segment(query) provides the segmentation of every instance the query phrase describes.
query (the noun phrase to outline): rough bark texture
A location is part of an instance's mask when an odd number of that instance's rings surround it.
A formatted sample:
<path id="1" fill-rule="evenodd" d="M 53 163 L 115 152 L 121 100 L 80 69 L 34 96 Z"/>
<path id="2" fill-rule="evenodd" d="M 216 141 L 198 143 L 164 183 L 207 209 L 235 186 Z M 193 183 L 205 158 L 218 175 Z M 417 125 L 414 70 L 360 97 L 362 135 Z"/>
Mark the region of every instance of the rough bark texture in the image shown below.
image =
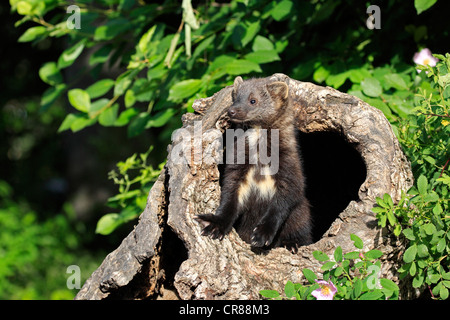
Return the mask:
<path id="1" fill-rule="evenodd" d="M 263 289 L 275 289 L 282 291 L 287 280 L 303 282 L 301 270 L 305 267 L 320 273 L 321 264 L 313 258 L 312 251 L 319 250 L 331 255 L 337 246 L 341 246 L 344 252 L 355 250 L 349 236 L 353 232 L 363 240 L 366 250 L 377 249 L 383 251 L 381 276 L 399 283 L 396 272 L 399 266 L 404 244 L 394 243 L 377 225 L 375 214 L 371 212 L 376 197 L 388 192 L 394 200 L 399 200 L 402 190 L 407 190 L 412 184 L 412 176 L 409 163 L 403 153 L 388 121 L 381 112 L 357 98 L 333 89 L 294 80 L 282 74 L 275 74 L 270 78 L 286 82 L 289 86 L 297 121 L 297 128 L 303 132 L 326 131 L 340 132 L 356 149 L 366 164 L 367 176 L 358 193 L 359 200 L 350 202 L 319 241 L 308 246 L 300 247 L 296 255 L 283 248 L 276 248 L 264 253 L 254 253 L 248 244 L 242 241 L 234 230 L 220 242 L 201 236 L 201 226 L 192 218 L 198 214 L 214 212 L 220 201 L 219 167 L 216 163 L 206 160 L 207 154 L 200 150 L 217 147 L 218 137 L 228 126 L 226 110 L 231 104 L 231 87 L 226 87 L 211 97 L 198 100 L 192 105 L 196 113 L 183 115 L 183 135 L 175 135 L 169 150 L 168 163 L 149 194 L 147 206 L 135 228 L 116 250 L 108 255 L 100 267 L 91 276 L 77 295 L 77 299 L 132 298 L 147 298 L 216 299 L 260 299 L 258 292 Z M 167 257 L 174 254 L 183 257 L 181 265 L 173 272 L 166 271 L 176 263 Z M 400 283 L 403 299 L 416 294 L 404 283 Z M 173 232 L 181 239 L 184 246 L 174 245 Z M 201 121 L 201 139 L 195 138 L 199 128 L 195 121 Z M 193 137 L 191 146 L 183 142 L 189 134 Z M 163 288 L 172 285 L 172 292 Z"/>

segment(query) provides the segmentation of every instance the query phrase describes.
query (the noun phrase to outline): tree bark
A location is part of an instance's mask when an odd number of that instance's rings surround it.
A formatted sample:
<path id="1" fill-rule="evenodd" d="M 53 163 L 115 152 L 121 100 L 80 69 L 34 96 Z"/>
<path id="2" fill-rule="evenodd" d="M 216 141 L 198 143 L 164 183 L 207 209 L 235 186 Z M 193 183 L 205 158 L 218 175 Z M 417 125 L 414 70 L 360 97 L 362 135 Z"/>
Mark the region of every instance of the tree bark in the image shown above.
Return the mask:
<path id="1" fill-rule="evenodd" d="M 262 254 L 252 251 L 249 244 L 243 242 L 234 230 L 221 241 L 201 236 L 201 227 L 193 218 L 196 214 L 213 213 L 220 203 L 220 166 L 208 158 L 212 154 L 204 150 L 220 150 L 220 136 L 229 126 L 226 110 L 231 104 L 231 86 L 223 89 L 211 97 L 197 100 L 193 103 L 194 113 L 183 115 L 183 127 L 180 135 L 174 133 L 166 166 L 149 193 L 147 206 L 135 228 L 115 251 L 109 254 L 98 269 L 91 275 L 75 299 L 97 299 L 112 298 L 133 299 L 174 297 L 184 299 L 260 299 L 259 291 L 263 289 L 275 289 L 282 292 L 286 281 L 305 282 L 301 270 L 307 268 L 319 273 L 321 265 L 312 255 L 313 251 L 320 250 L 332 256 L 336 246 L 341 246 L 344 253 L 355 250 L 349 236 L 353 232 L 363 240 L 365 250 L 378 249 L 383 252 L 381 276 L 388 278 L 401 285 L 401 294 L 403 298 L 411 297 L 416 293 L 404 283 L 400 283 L 396 271 L 401 263 L 401 253 L 404 249 L 404 243 L 394 242 L 386 232 L 378 227 L 375 215 L 371 210 L 376 203 L 375 198 L 389 192 L 395 202 L 400 199 L 401 191 L 409 189 L 413 181 L 410 165 L 401 149 L 388 121 L 380 111 L 357 98 L 330 88 L 294 80 L 282 74 L 275 74 L 269 78 L 288 83 L 293 103 L 297 128 L 303 132 L 330 131 L 339 133 L 358 151 L 365 163 L 367 175 L 358 192 L 358 200 L 350 202 L 334 221 L 321 239 L 311 245 L 300 247 L 296 255 L 283 248 L 276 248 Z M 175 247 L 175 255 L 183 257 L 172 273 L 168 271 L 170 265 L 175 265 L 172 259 Z M 171 245 L 176 242 L 180 238 L 184 246 Z M 186 137 L 192 138 L 190 144 L 186 144 Z M 173 291 L 168 291 L 166 287 L 172 287 Z"/>

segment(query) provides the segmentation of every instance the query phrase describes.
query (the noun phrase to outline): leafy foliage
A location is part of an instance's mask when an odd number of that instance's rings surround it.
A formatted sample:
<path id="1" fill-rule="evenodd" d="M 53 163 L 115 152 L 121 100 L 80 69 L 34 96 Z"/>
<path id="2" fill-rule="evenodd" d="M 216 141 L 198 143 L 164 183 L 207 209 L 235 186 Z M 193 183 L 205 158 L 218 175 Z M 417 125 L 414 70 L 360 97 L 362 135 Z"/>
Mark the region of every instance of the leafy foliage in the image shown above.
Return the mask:
<path id="1" fill-rule="evenodd" d="M 435 55 L 441 61 L 433 68 L 428 66 L 419 68 L 433 81 L 431 85 L 420 87 L 415 102 L 414 115 L 410 117 L 408 122 L 403 122 L 403 128 L 400 134 L 400 140 L 405 146 L 415 173 L 419 175 L 415 186 L 404 195 L 398 204 L 394 204 L 390 196 L 386 194 L 377 200 L 378 207 L 372 209 L 378 216 L 380 227 L 390 226 L 395 236 L 404 236 L 408 242 L 408 246 L 403 256 L 404 264 L 399 271 L 403 277 L 411 276 L 413 287 L 419 288 L 425 285 L 430 286 L 433 298 L 447 299 L 449 295 L 450 281 L 450 271 L 448 267 L 450 263 L 450 217 L 448 213 L 450 209 L 449 195 L 450 183 L 448 172 L 450 157 L 448 146 L 450 142 L 450 105 L 448 99 L 450 95 L 450 82 L 448 78 L 450 67 L 450 53 L 445 56 Z"/>
<path id="2" fill-rule="evenodd" d="M 283 72 L 298 80 L 307 79 L 345 90 L 360 97 L 381 110 L 394 122 L 411 113 L 415 79 L 415 69 L 399 61 L 399 55 L 394 56 L 389 63 L 381 67 L 374 67 L 375 53 L 384 39 L 357 21 L 367 16 L 363 7 L 359 13 L 354 12 L 355 4 L 345 4 L 340 1 L 313 1 L 295 2 L 291 0 L 233 0 L 226 4 L 216 3 L 197 4 L 196 9 L 189 0 L 181 2 L 168 0 L 149 3 L 135 0 L 85 0 L 75 3 L 80 10 L 68 13 L 66 0 L 10 0 L 11 9 L 24 17 L 15 24 L 20 26 L 31 21 L 35 24 L 26 30 L 18 41 L 37 43 L 50 39 L 64 38 L 68 45 L 56 61 L 49 61 L 40 68 L 39 77 L 50 86 L 41 97 L 41 111 L 47 111 L 58 99 L 65 98 L 72 107 L 59 128 L 60 132 L 69 130 L 76 132 L 95 125 L 106 127 L 126 127 L 128 137 L 135 138 L 147 130 L 160 133 L 162 146 L 167 144 L 171 132 L 180 125 L 179 114 L 192 111 L 191 105 L 195 99 L 209 96 L 231 83 L 235 76 L 262 76 L 277 72 Z M 413 4 L 419 13 L 433 7 L 435 1 L 417 1 Z M 427 34 L 426 30 L 420 32 L 411 26 L 409 32 L 420 42 Z M 350 28 L 342 31 L 334 26 L 347 22 Z M 71 22 L 79 18 L 79 29 Z M 108 221 L 125 221 L 109 216 Z M 92 79 L 86 86 L 85 78 Z M 405 20 L 411 17 L 406 13 Z"/>
<path id="3" fill-rule="evenodd" d="M 399 288 L 392 280 L 380 278 L 378 274 L 381 269 L 381 262 L 376 260 L 382 256 L 382 252 L 378 250 L 363 251 L 363 242 L 357 235 L 351 234 L 351 239 L 354 245 L 358 250 L 350 252 L 344 254 L 340 245 L 336 248 L 332 258 L 320 251 L 314 251 L 313 255 L 316 260 L 323 263 L 321 269 L 324 280 L 329 281 L 336 286 L 337 291 L 333 298 L 336 300 L 384 300 L 389 299 L 394 300 L 398 299 Z M 303 269 L 302 272 L 308 284 L 295 284 L 289 281 L 285 285 L 284 296 L 275 290 L 261 290 L 260 293 L 263 297 L 271 299 L 283 299 L 312 300 L 317 299 L 311 294 L 316 290 L 320 290 L 320 286 L 317 281 L 318 277 L 311 269 Z"/>
<path id="4" fill-rule="evenodd" d="M 109 234 L 122 224 L 137 218 L 144 209 L 147 202 L 148 193 L 153 183 L 159 175 L 163 162 L 158 170 L 154 169 L 151 165 L 147 164 L 148 157 L 153 148 L 150 148 L 147 152 L 138 156 L 134 154 L 124 162 L 117 163 L 118 171 L 113 170 L 109 174 L 110 179 L 113 179 L 115 184 L 119 186 L 119 193 L 108 200 L 109 207 L 121 210 L 119 213 L 112 213 L 104 215 L 98 222 L 96 232 L 105 235 Z"/>
<path id="5" fill-rule="evenodd" d="M 4 181 L 0 179 L 0 224 L 2 231 L 0 235 L 0 299 L 73 299 L 77 291 L 69 290 L 66 286 L 66 268 L 73 263 L 81 267 L 83 281 L 96 268 L 97 259 L 92 259 L 92 255 L 82 254 L 76 250 L 80 245 L 81 239 L 77 233 L 84 231 L 81 223 L 73 223 L 75 227 L 70 223 L 74 221 L 71 207 L 66 206 L 66 212 L 45 221 L 39 221 L 36 213 L 30 207 L 26 201 L 16 201 L 13 196 L 13 189 Z"/>

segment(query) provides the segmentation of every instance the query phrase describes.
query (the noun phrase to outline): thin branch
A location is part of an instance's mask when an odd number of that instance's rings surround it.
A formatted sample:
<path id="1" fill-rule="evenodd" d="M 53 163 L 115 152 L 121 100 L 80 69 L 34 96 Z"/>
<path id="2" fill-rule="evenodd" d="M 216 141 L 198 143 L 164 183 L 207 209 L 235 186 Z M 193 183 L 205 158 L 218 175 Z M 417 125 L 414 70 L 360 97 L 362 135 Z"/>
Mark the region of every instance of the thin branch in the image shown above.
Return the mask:
<path id="1" fill-rule="evenodd" d="M 433 113 L 422 113 L 423 115 L 432 116 L 440 117 L 445 118 L 450 118 L 450 115 L 448 114 L 444 115 L 440 115 Z"/>
<path id="2" fill-rule="evenodd" d="M 446 168 L 450 161 L 450 157 L 446 162 L 440 174 L 439 178 L 441 178 Z"/>

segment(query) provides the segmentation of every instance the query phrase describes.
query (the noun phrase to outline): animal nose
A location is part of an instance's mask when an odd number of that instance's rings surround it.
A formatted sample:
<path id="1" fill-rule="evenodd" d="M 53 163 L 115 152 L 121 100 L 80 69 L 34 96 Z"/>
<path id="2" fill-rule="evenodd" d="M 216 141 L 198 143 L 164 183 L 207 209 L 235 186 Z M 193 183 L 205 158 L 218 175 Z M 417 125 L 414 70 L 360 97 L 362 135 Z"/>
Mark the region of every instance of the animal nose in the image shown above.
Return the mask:
<path id="1" fill-rule="evenodd" d="M 229 117 L 233 117 L 235 116 L 237 112 L 235 108 L 234 107 L 230 107 L 228 111 L 228 113 Z"/>

